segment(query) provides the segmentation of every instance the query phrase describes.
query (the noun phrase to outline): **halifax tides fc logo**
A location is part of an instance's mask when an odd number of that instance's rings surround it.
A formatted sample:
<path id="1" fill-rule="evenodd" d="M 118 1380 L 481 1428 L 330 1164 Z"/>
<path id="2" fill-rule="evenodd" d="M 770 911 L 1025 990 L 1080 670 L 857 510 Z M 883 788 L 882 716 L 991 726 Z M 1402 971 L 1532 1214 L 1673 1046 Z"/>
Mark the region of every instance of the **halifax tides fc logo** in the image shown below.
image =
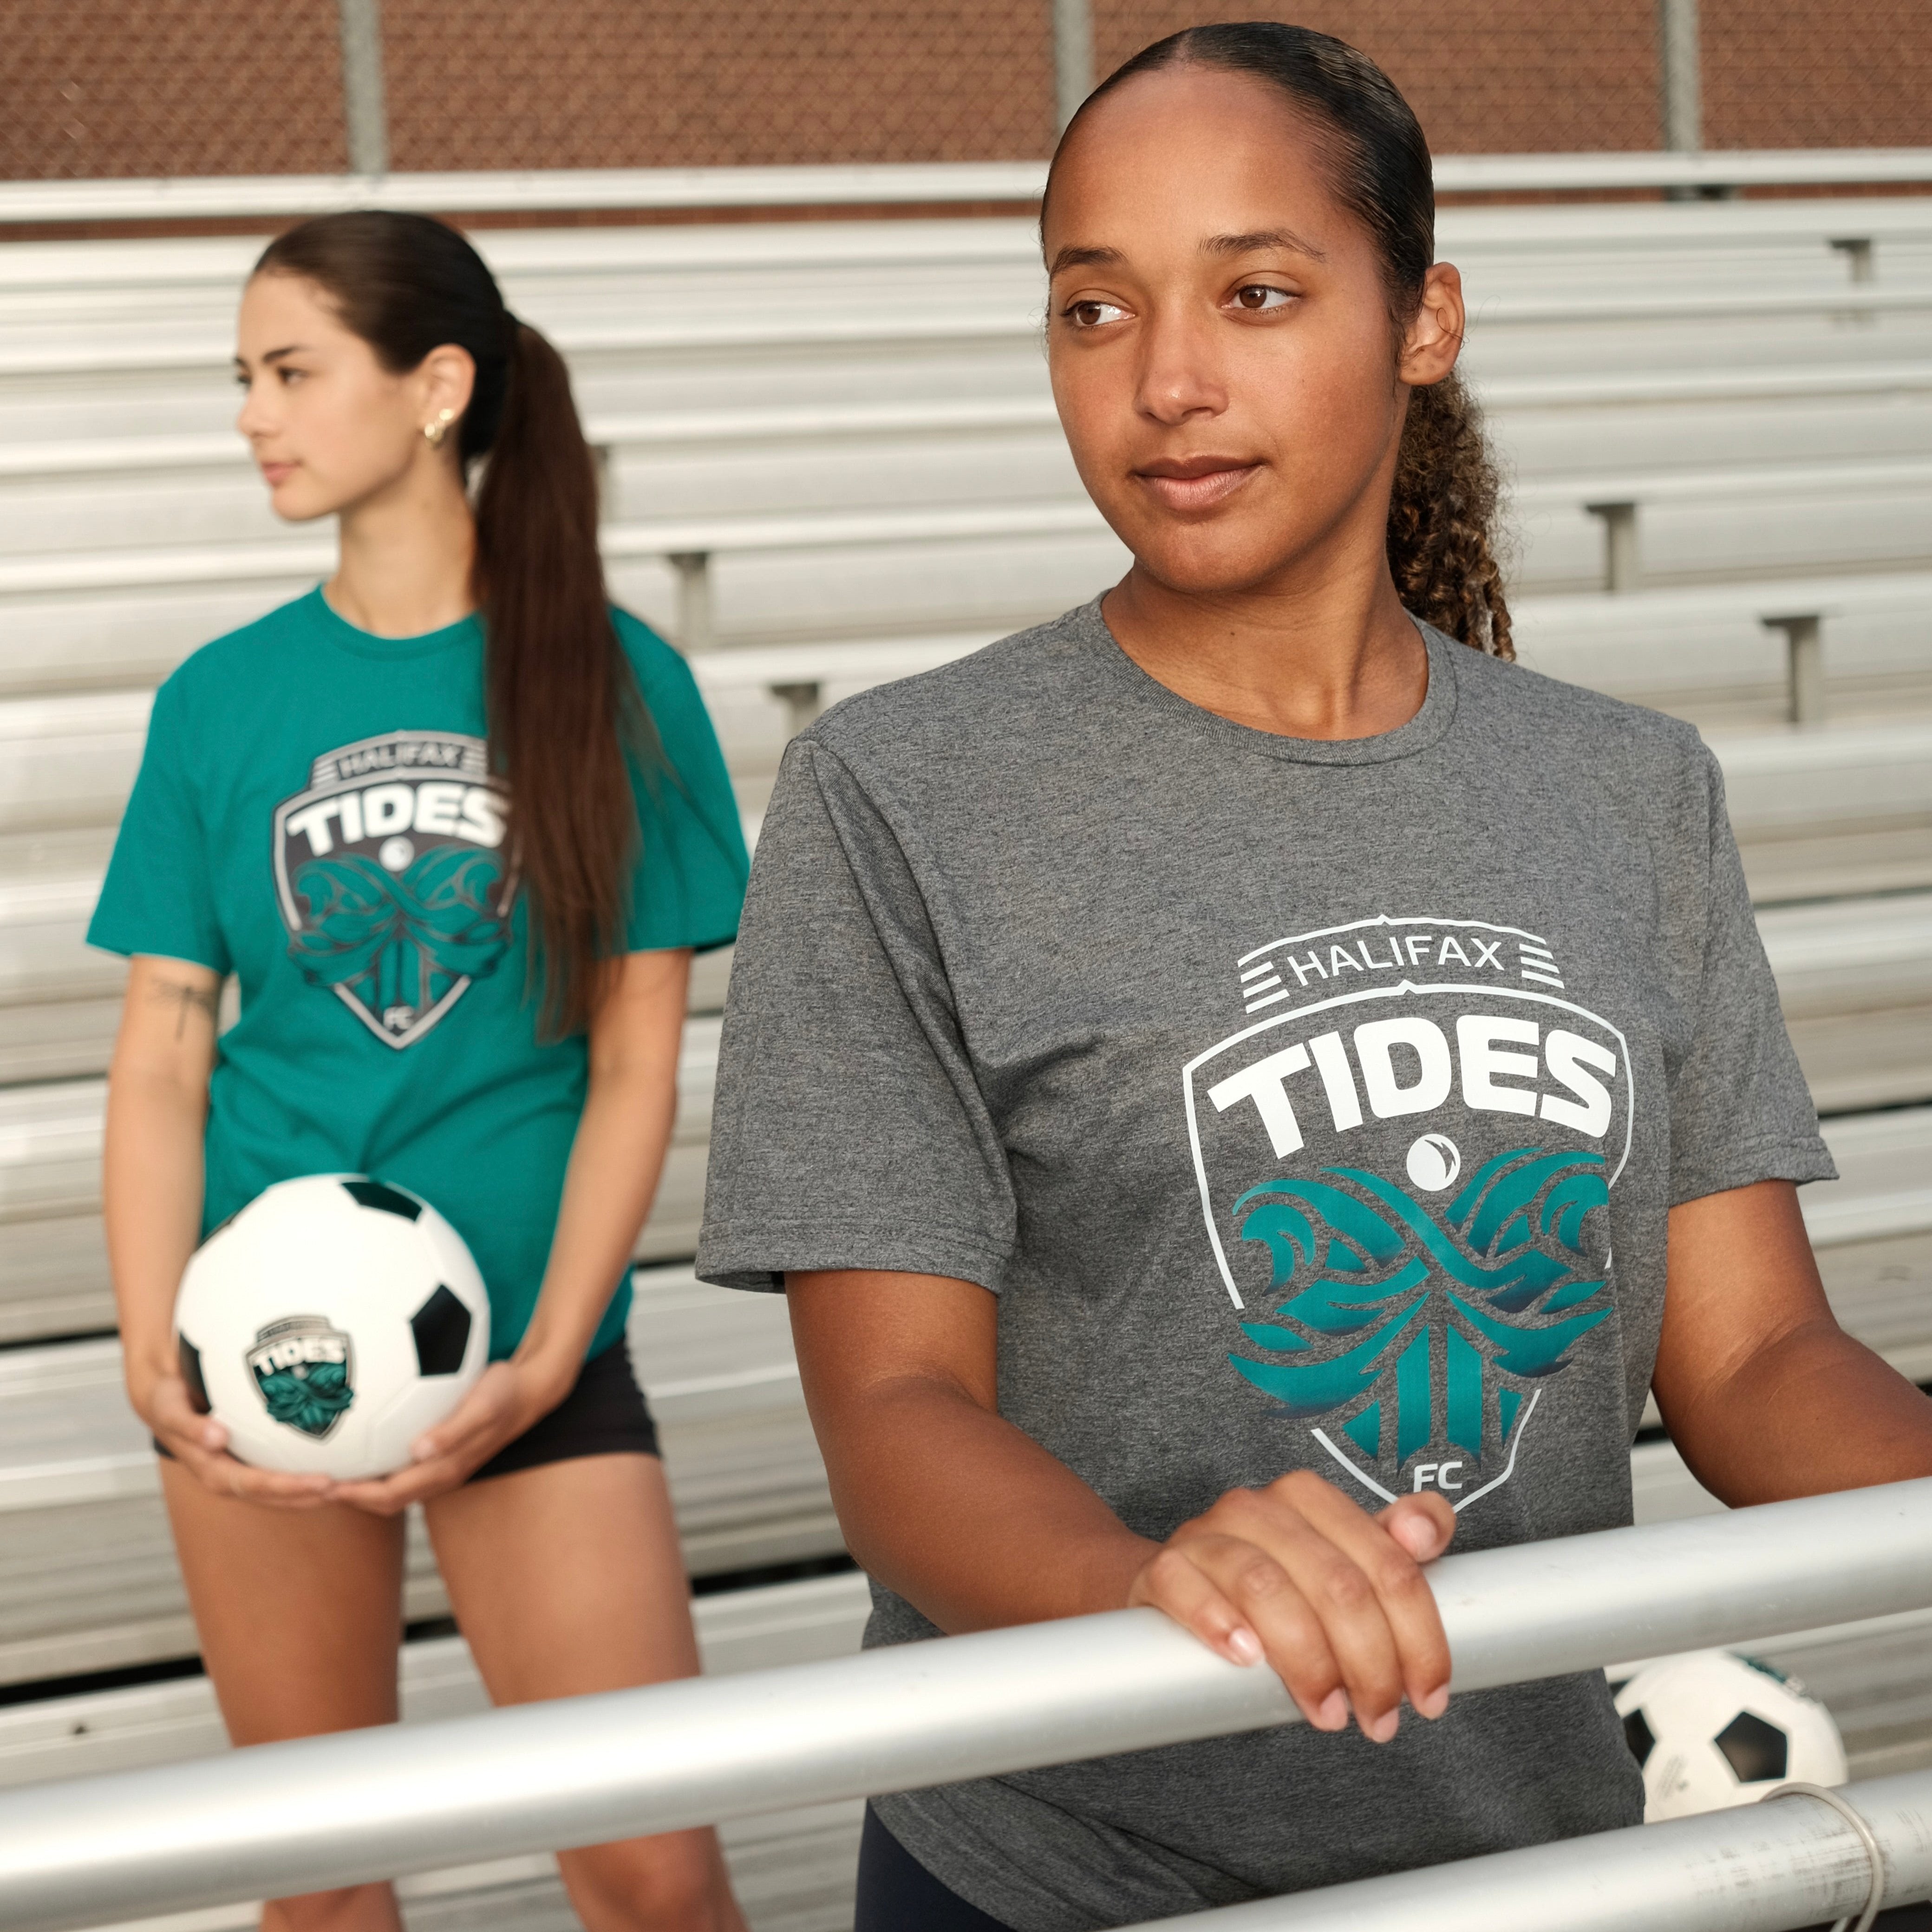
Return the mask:
<path id="1" fill-rule="evenodd" d="M 315 760 L 308 789 L 281 802 L 274 814 L 273 859 L 277 894 L 295 960 L 310 984 L 334 992 L 379 1040 L 400 1049 L 424 1036 L 476 980 L 496 970 L 508 945 L 514 887 L 498 855 L 505 834 L 503 796 L 490 779 L 484 741 L 463 734 L 399 730 L 337 749 Z"/>
<path id="2" fill-rule="evenodd" d="M 1619 1030 L 1568 998 L 1554 952 L 1535 935 L 1480 921 L 1381 917 L 1280 940 L 1240 962 L 1247 1012 L 1273 1011 L 1192 1060 L 1185 1070 L 1187 1122 L 1208 1232 L 1246 1346 L 1228 1354 L 1232 1369 L 1352 1479 L 1380 1499 L 1432 1486 L 1460 1509 L 1508 1480 L 1538 1403 L 1615 1306 L 1608 1202 L 1629 1151 L 1631 1091 L 1628 1045 Z"/>
<path id="3" fill-rule="evenodd" d="M 297 1316 L 280 1319 L 258 1332 L 255 1344 L 246 1352 L 245 1360 L 271 1419 L 319 1440 L 327 1438 L 354 1401 L 352 1347 L 350 1336 L 320 1316 Z"/>

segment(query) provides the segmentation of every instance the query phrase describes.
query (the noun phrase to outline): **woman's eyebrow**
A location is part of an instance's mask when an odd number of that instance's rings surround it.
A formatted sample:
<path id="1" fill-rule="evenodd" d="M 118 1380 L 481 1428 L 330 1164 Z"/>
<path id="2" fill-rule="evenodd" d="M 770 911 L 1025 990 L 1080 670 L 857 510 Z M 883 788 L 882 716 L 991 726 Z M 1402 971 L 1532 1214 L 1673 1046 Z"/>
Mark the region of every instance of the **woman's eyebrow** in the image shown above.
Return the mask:
<path id="1" fill-rule="evenodd" d="M 1201 244 L 1202 252 L 1219 256 L 1232 256 L 1270 250 L 1286 250 L 1300 254 L 1317 261 L 1324 262 L 1328 260 L 1324 250 L 1288 229 L 1278 229 L 1240 234 L 1222 235 L 1205 238 Z"/>
<path id="2" fill-rule="evenodd" d="M 1078 266 L 1118 266 L 1126 260 L 1120 250 L 1107 246 L 1069 246 L 1059 250 L 1049 265 L 1049 278 L 1069 268 Z"/>

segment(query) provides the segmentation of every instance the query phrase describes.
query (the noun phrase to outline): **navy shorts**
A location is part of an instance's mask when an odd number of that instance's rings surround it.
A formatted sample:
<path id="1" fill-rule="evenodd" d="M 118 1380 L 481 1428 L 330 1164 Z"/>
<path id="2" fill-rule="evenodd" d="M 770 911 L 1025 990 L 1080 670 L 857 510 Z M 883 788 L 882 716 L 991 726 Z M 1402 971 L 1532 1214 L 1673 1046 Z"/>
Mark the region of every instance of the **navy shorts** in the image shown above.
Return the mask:
<path id="1" fill-rule="evenodd" d="M 633 1370 L 626 1339 L 620 1336 L 616 1342 L 586 1362 L 573 1388 L 561 1402 L 521 1435 L 507 1444 L 466 1480 L 472 1483 L 551 1463 L 590 1456 L 628 1453 L 656 1456 L 660 1453 L 656 1426 Z M 172 1460 L 171 1453 L 158 1441 L 153 1444 L 160 1454 Z"/>
<path id="2" fill-rule="evenodd" d="M 1010 1928 L 956 1894 L 932 1875 L 898 1843 L 868 1804 L 865 1812 L 859 1858 L 854 1932 L 1011 1932 Z"/>

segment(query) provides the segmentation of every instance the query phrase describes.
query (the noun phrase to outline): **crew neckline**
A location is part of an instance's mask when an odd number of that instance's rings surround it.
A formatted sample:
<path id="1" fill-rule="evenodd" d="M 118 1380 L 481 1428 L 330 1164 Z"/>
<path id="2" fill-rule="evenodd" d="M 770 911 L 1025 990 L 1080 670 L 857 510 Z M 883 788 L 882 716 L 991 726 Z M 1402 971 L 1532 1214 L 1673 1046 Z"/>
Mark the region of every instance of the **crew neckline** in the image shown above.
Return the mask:
<path id="1" fill-rule="evenodd" d="M 327 598 L 324 586 L 319 583 L 308 596 L 312 615 L 333 643 L 359 656 L 380 659 L 406 659 L 428 656 L 456 646 L 474 642 L 481 634 L 478 614 L 472 610 L 453 623 L 430 632 L 398 638 L 384 637 L 358 627 L 338 612 Z"/>
<path id="2" fill-rule="evenodd" d="M 1097 598 L 1074 614 L 1076 622 L 1096 646 L 1116 682 L 1142 704 L 1207 733 L 1232 748 L 1289 762 L 1311 764 L 1358 765 L 1388 762 L 1411 756 L 1438 742 L 1454 722 L 1457 700 L 1456 652 L 1465 648 L 1411 614 L 1427 652 L 1428 680 L 1423 704 L 1410 718 L 1391 730 L 1360 739 L 1324 740 L 1297 738 L 1238 722 L 1186 699 L 1148 672 L 1130 656 L 1110 630 Z"/>

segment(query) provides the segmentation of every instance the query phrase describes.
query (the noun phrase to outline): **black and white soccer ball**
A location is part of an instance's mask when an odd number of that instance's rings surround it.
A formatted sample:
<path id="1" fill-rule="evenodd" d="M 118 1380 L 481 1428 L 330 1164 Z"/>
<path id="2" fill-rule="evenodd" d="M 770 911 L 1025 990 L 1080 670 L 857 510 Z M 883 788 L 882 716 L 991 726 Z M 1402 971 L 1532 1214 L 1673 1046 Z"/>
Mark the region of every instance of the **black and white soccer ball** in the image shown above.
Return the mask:
<path id="1" fill-rule="evenodd" d="M 375 1179 L 353 1174 L 304 1177 L 274 1185 L 206 1238 L 185 1270 L 174 1311 L 178 1358 L 192 1400 L 226 1425 L 232 1454 L 257 1467 L 353 1480 L 386 1475 L 406 1466 L 416 1437 L 449 1414 L 484 1370 L 489 1352 L 489 1307 L 483 1280 L 466 1245 L 447 1221 L 413 1192 Z"/>
<path id="2" fill-rule="evenodd" d="M 1675 1818 L 1754 1802 L 1779 1785 L 1792 1781 L 1836 1786 L 1850 1774 L 1840 1733 L 1828 1711 L 1799 1682 L 1763 1664 L 1726 1651 L 1711 1650 L 1666 1658 L 1648 1664 L 1618 1688 L 1615 1704 L 1645 1779 L 1646 1822 Z"/>

